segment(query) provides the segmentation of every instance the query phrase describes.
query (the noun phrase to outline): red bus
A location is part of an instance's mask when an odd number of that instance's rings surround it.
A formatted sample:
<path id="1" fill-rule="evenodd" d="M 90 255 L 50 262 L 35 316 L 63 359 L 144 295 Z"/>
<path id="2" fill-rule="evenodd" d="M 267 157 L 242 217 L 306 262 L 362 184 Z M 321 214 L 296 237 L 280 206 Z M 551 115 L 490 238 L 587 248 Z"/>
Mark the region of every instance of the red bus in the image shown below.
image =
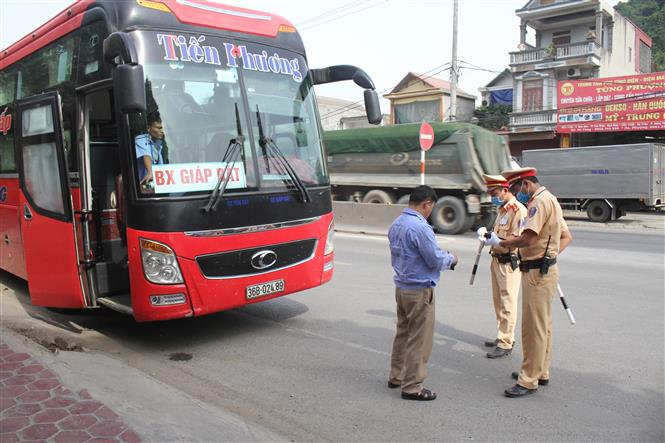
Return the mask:
<path id="1" fill-rule="evenodd" d="M 0 268 L 27 280 L 33 305 L 68 308 L 94 308 L 102 305 L 133 315 L 137 321 L 154 321 L 202 315 L 277 297 L 321 285 L 331 279 L 333 270 L 333 219 L 330 188 L 313 85 L 350 79 L 363 88 L 369 122 L 379 123 L 378 97 L 371 80 L 364 71 L 348 64 L 310 70 L 301 38 L 292 24 L 279 16 L 200 0 L 154 1 L 80 1 L 75 3 L 0 54 Z"/>

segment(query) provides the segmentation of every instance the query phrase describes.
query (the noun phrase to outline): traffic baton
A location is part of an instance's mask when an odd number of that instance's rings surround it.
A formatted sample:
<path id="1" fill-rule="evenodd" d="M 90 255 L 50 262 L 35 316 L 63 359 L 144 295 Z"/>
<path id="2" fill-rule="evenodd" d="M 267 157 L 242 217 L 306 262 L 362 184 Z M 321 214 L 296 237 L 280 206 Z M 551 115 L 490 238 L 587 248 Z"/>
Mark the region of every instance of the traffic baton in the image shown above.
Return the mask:
<path id="1" fill-rule="evenodd" d="M 575 319 L 572 312 L 565 299 L 564 294 L 559 284 L 557 282 L 557 291 L 564 308 L 571 324 L 571 325 L 575 325 L 576 323 Z"/>
<path id="2" fill-rule="evenodd" d="M 482 250 L 484 246 L 484 242 L 480 240 L 480 242 L 472 271 L 469 284 L 473 285 L 479 262 L 481 255 Z M 485 228 L 485 232 L 481 233 L 484 235 L 486 233 L 486 229 Z"/>

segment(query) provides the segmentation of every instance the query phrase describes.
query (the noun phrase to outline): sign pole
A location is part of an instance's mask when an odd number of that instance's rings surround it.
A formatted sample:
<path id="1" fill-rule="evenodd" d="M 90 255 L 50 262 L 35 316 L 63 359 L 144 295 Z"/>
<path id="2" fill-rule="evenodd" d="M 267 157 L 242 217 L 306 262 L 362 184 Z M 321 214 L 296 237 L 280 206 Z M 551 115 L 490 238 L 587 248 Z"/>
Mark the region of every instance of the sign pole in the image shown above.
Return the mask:
<path id="1" fill-rule="evenodd" d="M 421 158 L 420 171 L 421 181 L 421 185 L 425 185 L 425 159 L 426 157 L 425 150 L 421 150 Z"/>
<path id="2" fill-rule="evenodd" d="M 425 185 L 425 167 L 426 151 L 430 149 L 433 144 L 434 140 L 434 131 L 431 125 L 424 121 L 421 125 L 419 133 L 419 138 L 421 150 L 421 160 L 420 167 L 421 185 Z"/>

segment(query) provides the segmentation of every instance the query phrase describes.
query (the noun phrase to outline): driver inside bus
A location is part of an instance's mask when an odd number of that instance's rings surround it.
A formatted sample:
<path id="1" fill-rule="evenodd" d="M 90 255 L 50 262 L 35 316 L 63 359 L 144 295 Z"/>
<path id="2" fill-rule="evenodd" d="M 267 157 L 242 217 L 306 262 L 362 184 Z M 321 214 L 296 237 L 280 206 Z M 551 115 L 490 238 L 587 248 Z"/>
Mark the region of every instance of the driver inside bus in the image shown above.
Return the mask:
<path id="1" fill-rule="evenodd" d="M 161 118 L 157 111 L 148 115 L 147 122 L 147 133 L 139 135 L 135 138 L 135 144 L 137 163 L 137 167 L 141 188 L 144 190 L 152 189 L 153 171 L 153 165 L 158 164 L 164 164 L 168 163 L 168 151 L 165 139 L 165 135 Z"/>

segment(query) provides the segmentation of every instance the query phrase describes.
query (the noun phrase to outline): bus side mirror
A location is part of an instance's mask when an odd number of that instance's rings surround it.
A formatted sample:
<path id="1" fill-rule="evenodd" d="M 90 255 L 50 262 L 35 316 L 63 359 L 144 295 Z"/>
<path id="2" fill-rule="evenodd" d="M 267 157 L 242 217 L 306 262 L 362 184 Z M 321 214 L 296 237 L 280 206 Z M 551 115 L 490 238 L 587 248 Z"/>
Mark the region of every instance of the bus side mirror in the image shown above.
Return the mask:
<path id="1" fill-rule="evenodd" d="M 364 101 L 368 122 L 375 125 L 381 123 L 383 116 L 382 116 L 377 92 L 373 89 L 366 89 L 364 92 Z"/>
<path id="2" fill-rule="evenodd" d="M 146 96 L 143 69 L 141 65 L 135 65 L 123 64 L 116 66 L 113 70 L 113 83 L 115 99 L 120 111 L 124 114 L 139 112 L 145 112 L 146 108 Z"/>

